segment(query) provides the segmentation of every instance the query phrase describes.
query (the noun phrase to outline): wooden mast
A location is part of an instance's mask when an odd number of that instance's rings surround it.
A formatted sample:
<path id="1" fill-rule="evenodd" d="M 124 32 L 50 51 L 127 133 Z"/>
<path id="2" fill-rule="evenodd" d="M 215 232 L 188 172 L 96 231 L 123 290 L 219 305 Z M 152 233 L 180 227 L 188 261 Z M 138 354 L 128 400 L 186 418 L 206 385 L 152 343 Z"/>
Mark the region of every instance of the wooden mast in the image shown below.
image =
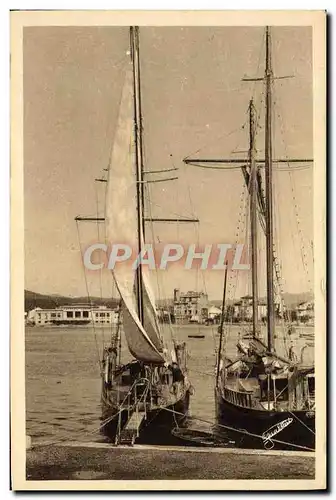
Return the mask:
<path id="1" fill-rule="evenodd" d="M 270 351 L 274 350 L 274 293 L 273 270 L 273 213 L 272 180 L 272 83 L 273 77 L 271 55 L 271 40 L 270 27 L 266 26 L 266 55 L 265 78 L 266 99 L 265 120 L 265 173 L 266 195 L 266 253 L 267 275 L 267 344 Z"/>
<path id="2" fill-rule="evenodd" d="M 253 324 L 253 337 L 257 337 L 258 331 L 258 279 L 257 256 L 257 183 L 256 158 L 255 135 L 256 126 L 255 125 L 255 108 L 252 98 L 249 105 L 249 130 L 250 140 L 249 151 L 250 173 L 249 187 L 250 195 L 250 219 L 251 241 L 251 257 L 252 279 L 252 302 Z"/>
<path id="3" fill-rule="evenodd" d="M 136 177 L 137 214 L 138 255 L 140 255 L 142 248 L 142 243 L 144 220 L 144 215 L 143 210 L 144 206 L 143 199 L 143 177 L 142 156 L 141 149 L 142 145 L 141 138 L 141 128 L 140 119 L 141 113 L 139 95 L 140 84 L 139 77 L 139 51 L 137 31 L 138 27 L 130 27 L 130 42 L 133 71 L 133 84 L 134 106 L 134 127 L 135 149 Z M 140 263 L 136 271 L 136 293 L 139 319 L 143 324 L 143 287 L 142 268 Z"/>
<path id="4" fill-rule="evenodd" d="M 222 301 L 222 309 L 221 320 L 219 329 L 220 333 L 220 337 L 219 344 L 217 361 L 216 376 L 216 386 L 217 386 L 220 368 L 220 364 L 222 347 L 223 336 L 224 322 L 224 315 L 226 300 L 227 277 L 228 269 L 228 262 L 226 262 L 225 272 L 224 277 L 223 296 Z"/>
<path id="5" fill-rule="evenodd" d="M 143 139 L 142 98 L 141 95 L 141 83 L 140 60 L 140 49 L 139 30 L 139 26 L 134 27 L 135 35 L 135 41 L 137 57 L 137 85 L 138 107 L 138 129 L 139 151 L 139 159 L 140 163 L 142 180 L 140 188 L 141 188 L 142 219 L 142 231 L 144 241 L 145 239 L 145 231 L 146 227 L 145 220 L 145 201 L 144 203 L 145 198 L 144 194 L 145 186 L 145 182 L 143 182 L 144 172 L 144 162 Z"/>

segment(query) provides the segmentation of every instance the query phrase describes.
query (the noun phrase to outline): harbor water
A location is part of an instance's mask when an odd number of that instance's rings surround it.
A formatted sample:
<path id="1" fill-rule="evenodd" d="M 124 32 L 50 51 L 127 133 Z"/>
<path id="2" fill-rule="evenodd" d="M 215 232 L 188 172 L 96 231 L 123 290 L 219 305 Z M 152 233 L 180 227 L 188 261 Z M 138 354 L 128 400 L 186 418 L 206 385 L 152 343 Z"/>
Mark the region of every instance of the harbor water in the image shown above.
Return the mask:
<path id="1" fill-rule="evenodd" d="M 36 441 L 90 441 L 99 442 L 105 440 L 99 432 L 100 420 L 100 394 L 101 386 L 98 361 L 104 344 L 108 341 L 111 331 L 109 327 L 100 328 L 82 327 L 45 327 L 26 327 L 26 432 Z M 210 429 L 215 418 L 214 387 L 216 356 L 215 352 L 220 341 L 216 326 L 187 325 L 173 328 L 175 335 L 181 340 L 186 341 L 188 348 L 188 376 L 195 390 L 191 400 L 190 413 L 194 420 L 195 427 Z M 296 353 L 300 355 L 302 346 L 308 346 L 302 351 L 307 362 L 312 360 L 313 352 L 313 327 L 296 327 L 296 331 L 291 337 Z M 245 331 L 243 325 L 232 326 L 227 342 L 227 354 L 234 358 L 238 333 Z M 279 332 L 276 339 L 279 354 L 284 349 L 282 337 Z M 188 338 L 189 335 L 204 335 L 204 338 Z M 210 423 L 199 422 L 197 418 Z"/>

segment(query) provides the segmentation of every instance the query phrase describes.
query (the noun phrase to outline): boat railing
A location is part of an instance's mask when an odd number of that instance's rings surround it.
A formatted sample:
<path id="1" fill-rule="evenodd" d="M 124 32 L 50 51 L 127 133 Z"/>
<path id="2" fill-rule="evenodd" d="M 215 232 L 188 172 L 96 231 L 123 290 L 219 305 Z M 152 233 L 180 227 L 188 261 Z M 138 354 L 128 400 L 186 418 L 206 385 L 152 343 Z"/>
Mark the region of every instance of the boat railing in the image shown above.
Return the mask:
<path id="1" fill-rule="evenodd" d="M 225 388 L 224 391 L 224 395 L 227 400 L 232 403 L 238 406 L 251 408 L 252 406 L 253 408 L 253 403 L 252 392 L 246 392 L 236 391 L 231 389 Z"/>

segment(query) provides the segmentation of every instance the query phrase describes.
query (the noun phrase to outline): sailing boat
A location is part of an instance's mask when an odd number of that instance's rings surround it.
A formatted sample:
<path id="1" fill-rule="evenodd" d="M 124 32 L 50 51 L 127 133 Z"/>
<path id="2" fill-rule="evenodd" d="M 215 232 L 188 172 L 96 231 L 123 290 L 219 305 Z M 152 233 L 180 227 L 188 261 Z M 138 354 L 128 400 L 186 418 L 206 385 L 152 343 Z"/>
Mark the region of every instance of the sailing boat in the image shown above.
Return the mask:
<path id="1" fill-rule="evenodd" d="M 114 281 L 120 297 L 120 309 L 118 331 L 104 351 L 101 365 L 102 387 L 101 391 L 102 411 L 102 431 L 113 443 L 132 444 L 136 441 L 162 443 L 170 440 L 172 428 L 183 425 L 187 418 L 191 388 L 187 375 L 186 361 L 187 357 L 186 345 L 172 338 L 171 351 L 167 346 L 168 341 L 160 331 L 155 305 L 154 293 L 151 287 L 148 269 L 140 264 L 136 269 L 125 263 L 119 263 L 112 271 Z M 145 221 L 144 184 L 146 183 L 143 159 L 139 40 L 138 27 L 130 27 L 130 61 L 127 68 L 120 104 L 117 127 L 106 182 L 106 196 L 105 217 L 100 219 L 105 222 L 107 243 L 116 241 L 126 243 L 139 255 L 143 253 L 145 242 Z M 134 359 L 125 364 L 121 363 L 121 337 L 126 338 L 127 350 Z M 98 220 L 93 218 L 77 217 L 77 220 Z"/>
<path id="2" fill-rule="evenodd" d="M 284 357 L 277 352 L 275 344 L 275 309 L 274 276 L 276 272 L 273 238 L 273 229 L 272 164 L 277 161 L 272 158 L 272 89 L 273 74 L 271 60 L 271 31 L 266 27 L 265 74 L 263 78 L 245 78 L 244 80 L 263 80 L 265 85 L 265 160 L 258 160 L 256 156 L 256 115 L 253 100 L 249 103 L 249 133 L 250 137 L 249 158 L 235 161 L 243 164 L 242 169 L 249 196 L 252 285 L 252 332 L 237 343 L 238 353 L 236 359 L 228 359 L 223 338 L 224 333 L 223 320 L 220 329 L 220 339 L 215 382 L 216 418 L 219 428 L 224 428 L 236 441 L 246 446 L 263 447 L 267 449 L 278 448 L 312 450 L 315 446 L 315 389 L 314 366 L 295 361 L 292 356 Z M 258 313 L 258 278 L 257 239 L 258 217 L 266 238 L 267 301 L 267 344 L 262 341 L 259 334 Z M 193 164 L 209 162 L 227 163 L 231 160 L 202 160 L 186 159 L 186 163 Z M 262 186 L 261 165 L 265 165 L 265 194 Z M 223 297 L 223 317 L 224 313 L 226 287 L 226 273 Z M 312 160 L 299 160 L 304 163 Z"/>

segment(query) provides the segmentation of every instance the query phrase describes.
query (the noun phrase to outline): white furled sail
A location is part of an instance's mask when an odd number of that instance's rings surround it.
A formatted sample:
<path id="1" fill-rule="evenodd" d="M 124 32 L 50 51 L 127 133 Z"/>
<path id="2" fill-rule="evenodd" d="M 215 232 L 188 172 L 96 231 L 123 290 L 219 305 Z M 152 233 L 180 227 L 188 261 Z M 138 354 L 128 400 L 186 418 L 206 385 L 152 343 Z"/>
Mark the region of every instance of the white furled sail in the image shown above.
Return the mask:
<path id="1" fill-rule="evenodd" d="M 144 327 L 148 335 L 153 343 L 159 351 L 162 351 L 162 341 L 159 334 L 159 327 L 157 315 L 155 305 L 155 301 L 149 278 L 148 268 L 144 267 L 142 270 L 143 290 L 143 321 Z"/>
<path id="2" fill-rule="evenodd" d="M 131 266 L 138 249 L 136 172 L 135 167 L 134 140 L 133 74 L 131 69 L 127 69 L 121 100 L 117 125 L 109 168 L 106 196 L 106 238 L 107 244 L 128 244 L 133 251 L 133 258 L 126 261 L 117 263 L 112 272 L 123 303 L 123 323 L 125 335 L 130 353 L 141 361 L 153 364 L 163 364 L 165 360 L 162 353 L 162 345 L 159 334 L 153 296 L 150 290 L 148 279 L 144 271 L 143 298 L 143 326 L 137 312 L 137 303 L 135 293 L 136 272 Z"/>

